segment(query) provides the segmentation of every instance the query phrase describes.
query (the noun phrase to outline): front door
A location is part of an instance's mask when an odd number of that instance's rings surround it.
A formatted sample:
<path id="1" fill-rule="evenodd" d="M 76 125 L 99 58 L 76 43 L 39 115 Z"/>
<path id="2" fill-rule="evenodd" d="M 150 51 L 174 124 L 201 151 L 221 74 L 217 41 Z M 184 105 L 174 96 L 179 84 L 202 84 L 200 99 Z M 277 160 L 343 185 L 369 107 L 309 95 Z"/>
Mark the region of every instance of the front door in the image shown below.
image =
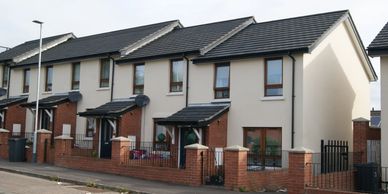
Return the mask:
<path id="1" fill-rule="evenodd" d="M 100 149 L 100 158 L 111 158 L 111 153 L 112 143 L 111 141 L 113 133 L 113 128 L 107 119 L 101 119 L 101 130 Z"/>
<path id="2" fill-rule="evenodd" d="M 184 167 L 185 166 L 186 156 L 186 152 L 184 147 L 187 145 L 196 144 L 194 143 L 199 143 L 199 140 L 192 128 L 180 128 L 180 163 L 179 161 L 180 167 Z"/>

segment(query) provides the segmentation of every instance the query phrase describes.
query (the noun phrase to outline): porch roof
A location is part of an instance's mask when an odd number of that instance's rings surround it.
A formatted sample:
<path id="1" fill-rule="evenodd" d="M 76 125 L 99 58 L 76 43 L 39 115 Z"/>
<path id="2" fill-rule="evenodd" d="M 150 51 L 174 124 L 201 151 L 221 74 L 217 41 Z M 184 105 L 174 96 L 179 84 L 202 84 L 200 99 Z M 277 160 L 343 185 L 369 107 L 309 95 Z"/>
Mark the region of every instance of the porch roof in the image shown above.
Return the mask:
<path id="1" fill-rule="evenodd" d="M 372 56 L 376 56 L 387 55 L 388 53 L 388 23 L 386 23 L 382 30 L 379 33 L 368 47 L 368 54 Z"/>
<path id="2" fill-rule="evenodd" d="M 12 97 L 0 100 L 0 109 L 3 109 L 11 105 L 17 104 L 19 103 L 26 102 L 28 98 L 27 96 L 18 96 L 16 97 Z"/>
<path id="3" fill-rule="evenodd" d="M 213 121 L 221 116 L 221 115 L 229 110 L 230 104 L 197 104 L 188 106 L 166 118 L 159 120 L 157 123 L 161 125 L 187 126 L 198 127 L 202 127 L 206 126 Z"/>
<path id="4" fill-rule="evenodd" d="M 135 101 L 133 99 L 129 99 L 127 100 L 122 100 L 109 102 L 102 105 L 98 107 L 92 109 L 88 109 L 84 112 L 78 112 L 79 116 L 88 117 L 119 117 L 125 113 L 132 110 L 137 106 Z"/>
<path id="5" fill-rule="evenodd" d="M 54 108 L 52 107 L 66 102 L 76 102 L 80 100 L 82 96 L 79 92 L 68 92 L 70 93 L 59 94 L 55 94 L 53 95 L 39 100 L 39 108 Z M 34 102 L 30 102 L 22 104 L 22 106 L 30 108 L 34 108 L 36 105 L 36 101 L 32 101 Z"/>

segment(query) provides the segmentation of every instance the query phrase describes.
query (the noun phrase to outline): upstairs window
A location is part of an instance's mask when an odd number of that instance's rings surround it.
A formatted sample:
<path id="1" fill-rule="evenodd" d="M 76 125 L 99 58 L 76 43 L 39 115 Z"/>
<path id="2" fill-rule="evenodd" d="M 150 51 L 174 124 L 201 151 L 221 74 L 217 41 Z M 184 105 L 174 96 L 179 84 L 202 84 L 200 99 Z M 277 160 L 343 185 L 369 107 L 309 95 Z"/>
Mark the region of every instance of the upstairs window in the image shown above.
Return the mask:
<path id="1" fill-rule="evenodd" d="M 80 64 L 78 61 L 77 63 L 73 63 L 72 66 L 72 80 L 71 85 L 72 83 L 71 88 L 73 90 L 79 90 L 80 82 Z"/>
<path id="2" fill-rule="evenodd" d="M 134 65 L 134 81 L 133 94 L 143 94 L 144 92 L 144 67 L 145 67 L 144 63 L 139 63 Z"/>
<path id="3" fill-rule="evenodd" d="M 27 93 L 29 92 L 30 80 L 30 69 L 24 69 L 23 82 L 23 93 Z"/>
<path id="4" fill-rule="evenodd" d="M 218 99 L 229 98 L 229 94 L 230 74 L 230 66 L 229 62 L 225 63 L 219 63 L 215 64 L 215 83 L 214 85 L 215 99 Z"/>
<path id="5" fill-rule="evenodd" d="M 46 69 L 46 74 L 45 87 L 45 91 L 48 92 L 52 91 L 52 87 L 53 75 L 53 66 L 47 66 Z"/>
<path id="6" fill-rule="evenodd" d="M 267 59 L 265 63 L 265 96 L 282 96 L 283 94 L 283 62 L 282 58 L 278 58 L 274 59 Z"/>
<path id="7" fill-rule="evenodd" d="M 184 61 L 181 59 L 174 59 L 176 60 L 171 60 L 170 75 L 170 92 L 182 92 L 183 90 L 183 85 Z"/>
<path id="8" fill-rule="evenodd" d="M 110 71 L 110 60 L 108 59 L 101 59 L 100 64 L 100 88 L 104 88 L 109 87 Z"/>
<path id="9" fill-rule="evenodd" d="M 9 73 L 9 66 L 5 64 L 3 66 L 3 70 L 2 74 L 3 72 L 2 79 L 2 86 L 3 88 L 7 88 L 8 86 L 8 81 L 9 77 L 8 79 Z"/>

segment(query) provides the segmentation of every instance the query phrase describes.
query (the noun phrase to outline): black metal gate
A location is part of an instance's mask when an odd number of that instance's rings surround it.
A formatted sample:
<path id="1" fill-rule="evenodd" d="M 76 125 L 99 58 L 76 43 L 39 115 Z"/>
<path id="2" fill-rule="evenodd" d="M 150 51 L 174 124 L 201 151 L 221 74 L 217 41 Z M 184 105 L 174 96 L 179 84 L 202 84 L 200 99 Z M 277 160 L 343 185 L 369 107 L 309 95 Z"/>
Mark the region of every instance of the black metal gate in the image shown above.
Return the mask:
<path id="1" fill-rule="evenodd" d="M 349 150 L 348 143 L 347 141 L 333 140 L 328 140 L 327 144 L 325 146 L 325 141 L 321 139 L 321 172 L 324 173 L 336 172 L 341 171 L 345 171 L 349 169 Z"/>
<path id="2" fill-rule="evenodd" d="M 223 186 L 224 184 L 225 171 L 224 164 L 224 155 L 223 148 L 212 148 L 210 149 L 209 149 L 206 155 L 206 157 L 203 157 L 203 169 L 204 183 L 207 185 L 214 185 Z"/>

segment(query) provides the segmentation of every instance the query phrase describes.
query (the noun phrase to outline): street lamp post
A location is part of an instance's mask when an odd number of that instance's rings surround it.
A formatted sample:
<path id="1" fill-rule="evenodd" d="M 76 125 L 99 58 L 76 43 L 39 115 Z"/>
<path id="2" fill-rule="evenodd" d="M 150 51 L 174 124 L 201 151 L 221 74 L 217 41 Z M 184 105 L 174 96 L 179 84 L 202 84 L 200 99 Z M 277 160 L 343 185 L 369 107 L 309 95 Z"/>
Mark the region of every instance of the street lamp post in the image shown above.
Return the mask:
<path id="1" fill-rule="evenodd" d="M 37 86 L 36 102 L 35 115 L 35 125 L 33 143 L 33 153 L 32 162 L 37 162 L 37 153 L 36 155 L 37 149 L 37 139 L 38 123 L 39 107 L 40 89 L 41 70 L 41 61 L 42 43 L 42 26 L 43 22 L 36 20 L 34 20 L 33 23 L 39 24 L 40 28 L 40 32 L 39 49 L 38 71 Z"/>

